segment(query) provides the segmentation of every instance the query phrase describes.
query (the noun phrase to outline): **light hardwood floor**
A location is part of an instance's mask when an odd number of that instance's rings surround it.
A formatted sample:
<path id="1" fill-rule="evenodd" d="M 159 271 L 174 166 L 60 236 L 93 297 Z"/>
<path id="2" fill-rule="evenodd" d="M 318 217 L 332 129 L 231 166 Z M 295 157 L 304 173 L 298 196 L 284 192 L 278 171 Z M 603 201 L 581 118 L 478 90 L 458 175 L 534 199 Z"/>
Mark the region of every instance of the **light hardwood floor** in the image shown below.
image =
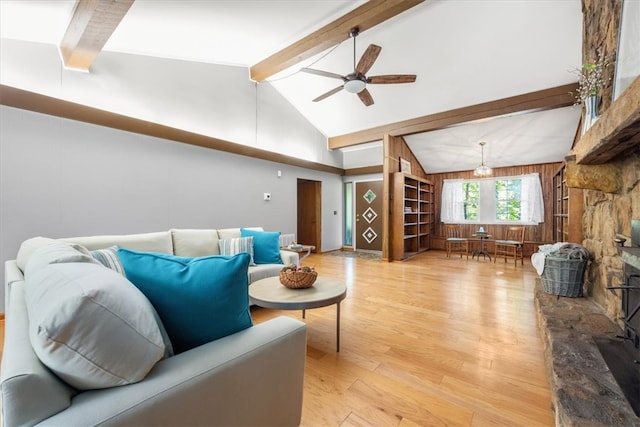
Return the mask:
<path id="1" fill-rule="evenodd" d="M 335 306 L 308 310 L 306 316 L 308 344 L 302 426 L 553 426 L 554 421 L 550 406 L 549 384 L 545 373 L 542 344 L 537 328 L 533 297 L 536 274 L 530 263 L 516 267 L 511 263 L 470 260 L 455 258 L 447 259 L 444 251 L 429 251 L 407 261 L 390 263 L 325 255 L 311 255 L 302 264 L 315 266 L 320 275 L 337 278 L 346 281 L 348 295 L 341 305 L 341 352 L 335 352 Z M 253 308 L 252 314 L 256 323 L 278 315 L 301 317 L 299 312 Z"/>
<path id="2" fill-rule="evenodd" d="M 537 328 L 532 295 L 536 274 L 529 262 L 515 268 L 512 263 L 446 258 L 444 251 L 430 251 L 403 262 L 384 262 L 313 254 L 302 263 L 316 267 L 320 275 L 337 278 L 347 282 L 348 294 L 342 303 L 341 352 L 335 352 L 335 306 L 308 310 L 306 316 L 308 344 L 302 426 L 554 426 L 548 381 L 545 375 L 542 344 Z M 300 318 L 300 311 L 278 311 L 253 307 L 252 314 L 256 324 L 280 314 Z M 0 334 L 4 335 L 4 321 L 0 321 Z"/>

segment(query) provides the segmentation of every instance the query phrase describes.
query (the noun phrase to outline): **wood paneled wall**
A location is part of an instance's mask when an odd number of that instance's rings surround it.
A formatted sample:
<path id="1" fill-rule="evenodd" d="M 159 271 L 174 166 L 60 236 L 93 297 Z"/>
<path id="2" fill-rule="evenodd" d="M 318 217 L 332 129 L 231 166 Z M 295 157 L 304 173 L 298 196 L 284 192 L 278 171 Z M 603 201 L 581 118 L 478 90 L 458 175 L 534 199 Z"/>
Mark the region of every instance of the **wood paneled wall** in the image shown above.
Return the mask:
<path id="1" fill-rule="evenodd" d="M 563 164 L 563 162 L 517 166 L 493 169 L 493 177 L 512 176 L 534 173 L 539 173 L 541 180 L 545 209 L 544 222 L 536 226 L 526 226 L 525 241 L 531 242 L 525 247 L 525 253 L 531 253 L 537 251 L 537 245 L 541 243 L 553 243 L 553 176 L 559 171 Z M 434 174 L 427 174 L 426 178 L 432 181 L 436 189 L 435 200 L 435 219 L 436 217 L 434 247 L 444 249 L 444 228 L 440 218 L 442 185 L 445 179 L 474 179 L 473 171 L 461 171 L 457 172 Z M 485 230 L 495 238 L 504 238 L 506 225 L 489 225 L 484 225 Z M 478 225 L 462 225 L 463 235 L 470 236 L 477 230 Z M 489 250 L 492 250 L 492 244 L 489 242 Z"/>
<path id="2" fill-rule="evenodd" d="M 400 167 L 399 160 L 400 158 L 408 160 L 411 164 L 411 174 L 425 179 L 427 175 L 417 159 L 406 143 L 403 137 L 390 137 L 390 148 L 389 152 L 390 162 L 390 167 L 389 174 L 391 175 L 396 172 L 400 172 Z"/>
<path id="3" fill-rule="evenodd" d="M 396 137 L 386 134 L 383 140 L 383 151 L 384 153 L 383 166 L 383 242 L 382 258 L 385 260 L 391 260 L 391 237 L 393 233 L 391 217 L 392 213 L 391 194 L 392 177 L 394 173 L 400 171 L 399 158 L 407 159 L 411 164 L 412 175 L 423 178 L 427 177 L 426 173 L 402 137 Z"/>

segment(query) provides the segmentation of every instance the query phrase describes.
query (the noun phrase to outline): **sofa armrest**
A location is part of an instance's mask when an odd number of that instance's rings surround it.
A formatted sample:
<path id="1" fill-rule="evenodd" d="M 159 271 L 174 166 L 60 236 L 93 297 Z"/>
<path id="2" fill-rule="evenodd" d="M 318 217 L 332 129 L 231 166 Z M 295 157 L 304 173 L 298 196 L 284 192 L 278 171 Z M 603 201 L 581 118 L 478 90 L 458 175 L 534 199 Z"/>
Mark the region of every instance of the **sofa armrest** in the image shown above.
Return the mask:
<path id="1" fill-rule="evenodd" d="M 298 253 L 286 250 L 280 250 L 280 255 L 284 265 L 299 265 L 299 255 Z"/>
<path id="2" fill-rule="evenodd" d="M 5 427 L 32 425 L 70 406 L 72 398 L 76 392 L 58 378 L 41 363 L 34 351 L 29 338 L 29 323 L 26 305 L 24 280 L 12 281 L 8 301 L 5 324 L 5 343 L 2 358 L 2 369 L 0 380 L 2 395 L 2 422 Z"/>
<path id="3" fill-rule="evenodd" d="M 5 267 L 4 271 L 5 275 L 5 284 L 4 288 L 5 304 L 5 312 L 6 314 L 8 309 L 9 295 L 9 291 L 12 283 L 23 281 L 24 277 L 23 272 L 19 268 L 17 264 L 16 260 L 9 260 L 5 262 Z"/>
<path id="4" fill-rule="evenodd" d="M 158 363 L 144 380 L 135 384 L 108 389 L 87 391 L 76 396 L 69 408 L 45 420 L 41 425 L 185 425 L 299 425 L 301 417 L 306 343 L 306 324 L 288 317 L 279 317 L 164 360 Z"/>

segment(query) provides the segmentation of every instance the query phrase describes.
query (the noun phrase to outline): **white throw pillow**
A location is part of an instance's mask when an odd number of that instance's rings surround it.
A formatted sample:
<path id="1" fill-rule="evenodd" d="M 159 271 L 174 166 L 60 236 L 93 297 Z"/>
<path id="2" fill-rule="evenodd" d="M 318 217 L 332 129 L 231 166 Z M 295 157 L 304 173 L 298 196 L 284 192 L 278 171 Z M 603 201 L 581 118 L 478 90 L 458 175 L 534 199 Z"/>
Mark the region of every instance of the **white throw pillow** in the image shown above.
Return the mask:
<path id="1" fill-rule="evenodd" d="M 79 245 L 54 241 L 35 250 L 29 258 L 24 272 L 26 277 L 50 264 L 74 262 L 79 263 L 92 263 L 96 264 L 99 262 L 93 258 L 87 249 Z"/>
<path id="2" fill-rule="evenodd" d="M 27 307 L 29 315 L 29 337 L 34 350 L 41 361 L 62 379 L 72 386 L 81 390 L 105 388 L 139 382 L 165 354 L 165 346 L 161 332 L 155 317 L 155 311 L 145 296 L 123 276 L 98 264 L 72 262 L 47 265 L 30 273 L 25 282 Z"/>
<path id="3" fill-rule="evenodd" d="M 38 236 L 23 241 L 18 251 L 16 259 L 17 265 L 23 273 L 26 269 L 26 266 L 30 258 L 35 251 L 41 247 L 48 245 L 55 242 L 55 240 L 50 238 Z"/>

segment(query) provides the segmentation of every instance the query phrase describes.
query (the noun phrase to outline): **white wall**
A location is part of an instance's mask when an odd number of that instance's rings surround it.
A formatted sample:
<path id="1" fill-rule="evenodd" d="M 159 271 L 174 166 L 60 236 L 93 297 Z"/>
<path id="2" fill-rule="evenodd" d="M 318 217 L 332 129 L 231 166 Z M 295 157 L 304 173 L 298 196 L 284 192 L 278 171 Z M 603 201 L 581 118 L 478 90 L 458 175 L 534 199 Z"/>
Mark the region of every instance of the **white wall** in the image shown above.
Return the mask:
<path id="1" fill-rule="evenodd" d="M 383 165 L 384 155 L 382 141 L 377 142 L 364 144 L 353 146 L 343 150 L 343 168 L 348 169 L 371 166 Z"/>
<path id="2" fill-rule="evenodd" d="M 342 176 L 319 172 L 217 151 L 7 107 L 0 105 L 0 260 L 14 259 L 21 241 L 39 235 L 52 237 L 149 232 L 177 228 L 215 228 L 259 225 L 268 230 L 296 233 L 297 178 L 322 181 L 322 251 L 341 248 L 342 212 Z M 273 194 L 270 203 L 263 200 L 264 191 Z M 282 177 L 278 178 L 277 170 L 282 170 Z"/>
<path id="3" fill-rule="evenodd" d="M 88 73 L 67 70 L 62 67 L 56 46 L 39 43 L 2 39 L 0 43 L 0 80 L 2 84 L 141 119 L 237 143 L 342 168 L 342 154 L 339 150 L 327 151 L 327 137 L 314 127 L 268 83 L 256 84 L 249 79 L 249 69 L 242 67 L 201 63 L 102 51 Z"/>

